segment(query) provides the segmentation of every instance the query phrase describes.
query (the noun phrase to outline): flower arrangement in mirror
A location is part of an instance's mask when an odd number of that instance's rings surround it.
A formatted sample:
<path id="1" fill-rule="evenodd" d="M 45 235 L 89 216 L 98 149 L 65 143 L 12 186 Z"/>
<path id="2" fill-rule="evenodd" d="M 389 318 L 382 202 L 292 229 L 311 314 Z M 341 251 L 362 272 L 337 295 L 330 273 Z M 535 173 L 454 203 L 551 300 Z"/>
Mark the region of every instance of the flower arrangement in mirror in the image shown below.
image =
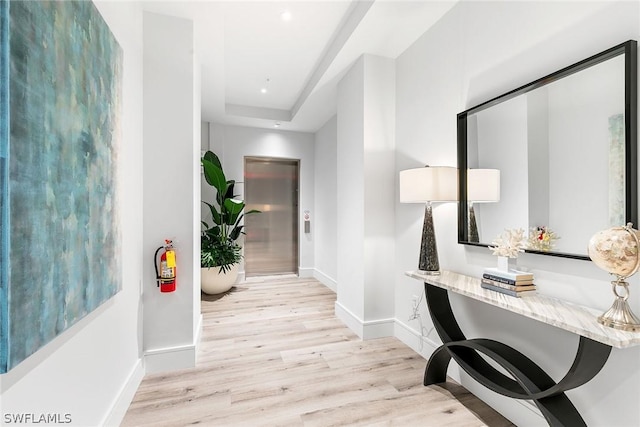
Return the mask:
<path id="1" fill-rule="evenodd" d="M 494 239 L 488 249 L 492 250 L 493 254 L 498 256 L 498 270 L 505 271 L 515 270 L 515 261 L 521 251 L 523 253 L 526 246 L 525 240 L 525 231 L 521 228 L 517 229 L 507 229 L 495 239 Z"/>
<path id="2" fill-rule="evenodd" d="M 553 230 L 546 226 L 539 226 L 530 229 L 528 241 L 528 249 L 536 250 L 545 252 L 553 249 L 557 240 L 560 238 Z"/>

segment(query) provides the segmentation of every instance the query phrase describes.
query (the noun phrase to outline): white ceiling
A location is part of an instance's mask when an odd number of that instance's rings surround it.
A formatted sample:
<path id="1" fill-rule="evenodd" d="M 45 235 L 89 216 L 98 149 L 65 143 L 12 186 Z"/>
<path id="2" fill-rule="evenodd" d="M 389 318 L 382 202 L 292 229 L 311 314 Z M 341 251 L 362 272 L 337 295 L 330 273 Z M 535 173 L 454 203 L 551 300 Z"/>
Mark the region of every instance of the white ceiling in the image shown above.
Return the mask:
<path id="1" fill-rule="evenodd" d="M 396 58 L 454 5 L 457 0 L 398 1 L 390 0 L 364 1 L 335 0 L 331 1 L 143 1 L 143 8 L 148 11 L 189 19 L 194 22 L 195 49 L 202 66 L 202 120 L 211 122 L 273 129 L 276 122 L 280 123 L 280 129 L 313 132 L 319 129 L 336 111 L 336 84 L 344 73 L 359 56 L 366 53 Z M 292 15 L 290 21 L 284 21 L 281 15 L 286 10 Z"/>

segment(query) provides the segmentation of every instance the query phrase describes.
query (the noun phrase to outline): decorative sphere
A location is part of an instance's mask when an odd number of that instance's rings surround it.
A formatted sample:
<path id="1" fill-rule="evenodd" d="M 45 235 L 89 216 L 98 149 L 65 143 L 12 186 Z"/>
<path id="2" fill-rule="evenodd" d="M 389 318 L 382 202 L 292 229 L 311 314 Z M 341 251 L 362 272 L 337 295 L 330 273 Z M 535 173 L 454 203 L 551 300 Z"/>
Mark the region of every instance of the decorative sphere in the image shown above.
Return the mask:
<path id="1" fill-rule="evenodd" d="M 638 230 L 633 229 L 630 225 L 627 227 L 615 227 L 598 232 L 591 237 L 588 246 L 588 255 L 595 264 L 602 269 L 621 278 L 625 278 L 635 273 L 638 267 L 640 260 L 638 256 Z"/>

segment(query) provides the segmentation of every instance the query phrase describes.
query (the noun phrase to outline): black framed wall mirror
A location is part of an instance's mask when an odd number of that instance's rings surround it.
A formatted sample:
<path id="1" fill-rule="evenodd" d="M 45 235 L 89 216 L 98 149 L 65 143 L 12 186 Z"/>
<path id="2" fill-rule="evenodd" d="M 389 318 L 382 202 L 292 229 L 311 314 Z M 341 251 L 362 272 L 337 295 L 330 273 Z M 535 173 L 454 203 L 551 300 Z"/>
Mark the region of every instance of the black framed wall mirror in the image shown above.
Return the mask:
<path id="1" fill-rule="evenodd" d="M 587 243 L 596 231 L 632 222 L 637 226 L 637 41 L 630 40 L 467 110 L 457 115 L 459 188 L 460 202 L 458 208 L 458 243 L 486 247 L 506 229 L 522 228 L 530 238 L 527 252 L 587 260 Z M 491 203 L 476 203 L 469 199 L 469 186 L 478 185 L 467 181 L 469 169 L 496 169 L 500 171 L 500 199 Z M 544 243 L 537 238 L 544 229 L 552 239 Z"/>

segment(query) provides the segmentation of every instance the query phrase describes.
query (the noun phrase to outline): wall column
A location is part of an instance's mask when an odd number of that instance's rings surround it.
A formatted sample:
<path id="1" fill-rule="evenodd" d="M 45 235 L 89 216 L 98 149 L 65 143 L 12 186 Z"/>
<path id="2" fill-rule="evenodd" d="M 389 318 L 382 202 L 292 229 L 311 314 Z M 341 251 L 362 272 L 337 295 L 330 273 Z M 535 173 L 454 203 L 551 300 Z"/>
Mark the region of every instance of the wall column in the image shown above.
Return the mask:
<path id="1" fill-rule="evenodd" d="M 337 231 L 337 292 L 336 315 L 363 339 L 393 335 L 394 313 L 394 279 L 393 262 L 395 255 L 394 219 L 396 178 L 395 169 L 395 60 L 371 55 L 362 55 L 338 84 L 337 129 L 337 206 L 338 210 Z"/>
<path id="2" fill-rule="evenodd" d="M 154 372 L 195 366 L 196 346 L 201 325 L 200 303 L 199 232 L 200 201 L 200 94 L 199 71 L 194 55 L 193 22 L 188 20 L 144 12 L 143 18 L 144 74 L 143 98 L 144 108 L 144 158 L 143 165 L 144 187 L 143 236 L 145 266 L 143 283 L 144 351 L 147 372 Z M 161 293 L 156 285 L 153 258 L 155 250 L 163 244 L 165 238 L 174 239 L 177 256 L 177 290 L 171 293 Z"/>

